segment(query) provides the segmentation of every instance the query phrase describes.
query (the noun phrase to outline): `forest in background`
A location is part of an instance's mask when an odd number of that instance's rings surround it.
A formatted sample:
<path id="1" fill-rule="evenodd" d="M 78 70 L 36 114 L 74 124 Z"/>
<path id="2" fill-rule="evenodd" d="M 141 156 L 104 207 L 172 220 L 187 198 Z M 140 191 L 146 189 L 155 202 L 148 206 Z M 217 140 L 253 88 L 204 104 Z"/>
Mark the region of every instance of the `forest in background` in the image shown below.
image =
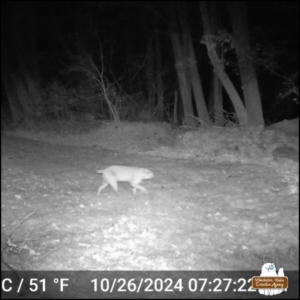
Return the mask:
<path id="1" fill-rule="evenodd" d="M 103 120 L 152 122 L 165 121 L 175 125 L 185 125 L 189 127 L 213 124 L 219 126 L 234 124 L 249 125 L 264 125 L 298 117 L 299 100 L 298 95 L 298 55 L 299 51 L 298 14 L 298 2 L 288 1 L 254 2 L 240 1 L 161 2 L 139 1 L 102 1 L 96 2 L 84 1 L 68 2 L 28 1 L 1 1 L 1 85 L 2 127 L 10 123 L 19 124 L 33 124 L 39 121 L 51 120 L 71 122 L 75 120 L 86 121 Z"/>

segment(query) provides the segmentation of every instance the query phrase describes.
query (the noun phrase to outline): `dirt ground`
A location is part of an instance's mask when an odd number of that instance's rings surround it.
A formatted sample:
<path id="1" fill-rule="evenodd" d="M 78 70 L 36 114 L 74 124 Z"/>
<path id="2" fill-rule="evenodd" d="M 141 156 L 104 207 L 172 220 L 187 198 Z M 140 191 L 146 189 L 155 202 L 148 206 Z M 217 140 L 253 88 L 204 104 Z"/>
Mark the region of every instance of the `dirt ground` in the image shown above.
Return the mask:
<path id="1" fill-rule="evenodd" d="M 27 270 L 242 270 L 260 270 L 262 260 L 266 262 L 276 262 L 278 268 L 282 267 L 287 270 L 299 270 L 299 194 L 291 191 L 290 187 L 281 174 L 268 167 L 256 164 L 226 163 L 206 163 L 185 159 L 168 158 L 144 154 L 138 155 L 102 149 L 98 147 L 59 146 L 3 134 L 1 163 L 2 189 L 2 267 Z M 119 183 L 120 197 L 109 186 L 97 197 L 97 190 L 101 182 L 101 175 L 95 171 L 111 165 L 144 167 L 153 171 L 154 179 L 142 181 L 149 193 L 145 194 L 138 190 L 135 198 L 128 183 Z"/>

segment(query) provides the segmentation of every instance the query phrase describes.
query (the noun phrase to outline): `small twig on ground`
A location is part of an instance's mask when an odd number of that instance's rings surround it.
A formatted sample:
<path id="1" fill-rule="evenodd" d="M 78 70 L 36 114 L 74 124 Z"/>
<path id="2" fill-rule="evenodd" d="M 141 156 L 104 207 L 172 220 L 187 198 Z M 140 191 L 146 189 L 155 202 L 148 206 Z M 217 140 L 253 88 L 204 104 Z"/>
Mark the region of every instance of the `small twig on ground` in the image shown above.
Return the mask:
<path id="1" fill-rule="evenodd" d="M 26 220 L 35 213 L 37 212 L 37 210 L 31 213 L 18 223 L 16 226 L 9 235 L 8 238 L 9 239 L 15 230 Z"/>
<path id="2" fill-rule="evenodd" d="M 43 260 L 51 254 L 56 251 L 62 248 L 64 246 L 60 246 L 62 247 L 59 247 L 55 249 L 54 249 L 47 254 L 43 257 L 36 262 L 41 262 Z"/>

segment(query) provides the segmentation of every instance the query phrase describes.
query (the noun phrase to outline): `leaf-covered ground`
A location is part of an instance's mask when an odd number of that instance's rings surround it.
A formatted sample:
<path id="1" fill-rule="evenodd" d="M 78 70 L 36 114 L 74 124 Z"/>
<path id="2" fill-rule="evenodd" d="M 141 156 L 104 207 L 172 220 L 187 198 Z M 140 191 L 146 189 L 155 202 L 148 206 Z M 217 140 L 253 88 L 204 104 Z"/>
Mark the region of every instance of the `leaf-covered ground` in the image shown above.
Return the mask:
<path id="1" fill-rule="evenodd" d="M 2 139 L 2 258 L 2 268 L 33 270 L 260 270 L 261 261 L 276 261 L 277 265 L 287 270 L 299 270 L 299 197 L 297 172 L 299 155 L 293 147 L 272 147 L 274 164 L 262 159 L 263 163 L 255 163 L 255 156 L 245 155 L 245 159 L 208 160 L 209 151 L 201 158 L 201 154 L 179 157 L 175 155 L 161 155 L 149 140 L 143 144 L 144 151 L 127 152 L 117 146 L 115 150 L 102 147 L 101 139 L 93 142 L 96 146 L 77 143 L 72 145 L 53 144 L 17 136 L 3 134 Z M 102 177 L 94 171 L 111 165 L 120 165 L 150 168 L 154 173 L 154 179 L 142 182 L 150 193 L 144 194 L 138 191 L 135 198 L 128 183 L 119 183 L 119 197 L 108 186 L 98 197 L 96 193 Z M 271 154 L 270 148 L 264 145 L 260 148 L 258 139 L 254 136 L 253 143 L 245 142 L 241 146 L 232 139 L 232 146 L 220 147 L 218 151 L 210 152 L 216 157 L 237 157 L 255 144 L 255 149 L 264 149 L 264 153 Z M 156 136 L 156 141 L 162 145 L 161 152 L 171 152 L 174 148 L 187 150 L 191 132 L 173 139 Z M 217 141 L 206 137 L 205 143 L 213 142 L 216 149 Z M 213 136 L 217 136 L 218 129 L 213 131 Z M 107 135 L 103 145 L 111 138 Z M 197 139 L 201 144 L 201 134 Z M 131 149 L 133 144 L 127 139 Z M 237 141 L 240 135 L 237 131 Z"/>

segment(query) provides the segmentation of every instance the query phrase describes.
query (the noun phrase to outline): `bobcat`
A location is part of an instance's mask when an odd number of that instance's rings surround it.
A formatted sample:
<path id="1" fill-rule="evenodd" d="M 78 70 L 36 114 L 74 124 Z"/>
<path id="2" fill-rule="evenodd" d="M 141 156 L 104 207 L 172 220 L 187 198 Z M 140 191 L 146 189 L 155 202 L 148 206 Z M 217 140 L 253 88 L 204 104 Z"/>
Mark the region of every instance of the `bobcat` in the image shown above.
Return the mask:
<path id="1" fill-rule="evenodd" d="M 115 192 L 119 195 L 118 190 L 118 182 L 129 182 L 133 188 L 133 193 L 135 196 L 137 188 L 147 194 L 147 189 L 139 184 L 145 179 L 152 179 L 154 176 L 153 172 L 147 169 L 143 168 L 132 167 L 124 166 L 111 166 L 103 170 L 99 170 L 96 172 L 102 174 L 102 183 L 98 190 L 97 195 L 99 195 L 103 189 L 109 185 L 112 187 Z"/>

